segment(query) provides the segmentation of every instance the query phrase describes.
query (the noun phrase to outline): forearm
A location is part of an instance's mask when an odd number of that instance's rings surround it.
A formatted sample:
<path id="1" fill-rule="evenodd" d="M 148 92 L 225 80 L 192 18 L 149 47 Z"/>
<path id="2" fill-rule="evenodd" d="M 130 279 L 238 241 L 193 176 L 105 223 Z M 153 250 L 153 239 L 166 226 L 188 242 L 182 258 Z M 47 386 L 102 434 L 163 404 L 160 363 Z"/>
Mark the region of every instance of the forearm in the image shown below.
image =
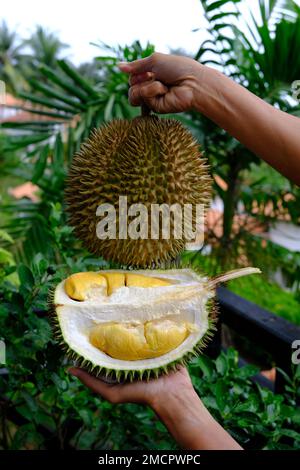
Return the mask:
<path id="1" fill-rule="evenodd" d="M 300 183 L 300 119 L 278 110 L 219 72 L 208 67 L 200 66 L 198 72 L 195 83 L 195 108 L 233 136 L 255 153 L 283 174 L 298 184 Z"/>
<path id="2" fill-rule="evenodd" d="M 154 410 L 177 442 L 181 447 L 191 450 L 242 450 L 238 443 L 215 421 L 203 404 L 194 390 L 190 391 L 180 390 L 171 393 L 163 402 L 159 401 L 152 406 Z"/>

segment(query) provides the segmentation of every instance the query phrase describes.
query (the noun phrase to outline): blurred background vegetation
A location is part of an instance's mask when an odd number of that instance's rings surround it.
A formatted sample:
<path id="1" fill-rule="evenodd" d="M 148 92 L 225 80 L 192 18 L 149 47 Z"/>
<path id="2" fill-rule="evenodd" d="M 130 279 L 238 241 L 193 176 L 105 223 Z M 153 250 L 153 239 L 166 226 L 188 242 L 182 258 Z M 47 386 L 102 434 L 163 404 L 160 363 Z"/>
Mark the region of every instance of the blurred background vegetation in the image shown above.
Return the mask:
<path id="1" fill-rule="evenodd" d="M 120 409 L 101 402 L 101 412 L 107 421 L 103 440 L 97 440 L 93 430 L 99 411 L 99 403 L 71 379 L 65 379 L 65 362 L 51 337 L 49 323 L 46 317 L 46 298 L 51 286 L 70 273 L 110 265 L 88 254 L 68 226 L 64 208 L 64 182 L 72 156 L 93 128 L 114 118 L 134 118 L 140 111 L 130 106 L 127 99 L 128 76 L 119 72 L 116 64 L 121 60 L 130 61 L 150 55 L 154 50 L 151 44 L 143 46 L 137 41 L 130 45 L 115 48 L 101 44 L 93 61 L 76 66 L 68 59 L 68 45 L 62 43 L 56 35 L 41 26 L 27 39 L 21 38 L 3 22 L 0 26 L 0 80 L 5 82 L 8 95 L 12 97 L 1 110 L 0 144 L 1 206 L 0 235 L 0 336 L 10 341 L 8 357 L 10 374 L 0 376 L 0 384 L 8 401 L 2 404 L 8 416 L 12 405 L 22 419 L 19 426 L 13 425 L 10 416 L 0 437 L 2 447 L 27 448 L 48 447 L 39 433 L 39 426 L 45 426 L 51 435 L 57 436 L 61 447 L 90 448 L 119 448 L 140 447 L 148 438 L 150 447 L 167 448 L 170 441 L 152 414 L 138 407 L 138 416 L 151 433 L 138 440 L 135 425 L 124 431 L 126 437 L 121 441 L 119 429 L 122 419 Z M 262 268 L 263 275 L 232 281 L 227 287 L 240 295 L 295 323 L 300 324 L 300 251 L 276 243 L 271 235 L 281 223 L 292 234 L 300 227 L 300 191 L 295 185 L 269 167 L 236 140 L 203 116 L 192 111 L 176 115 L 195 135 L 211 167 L 214 195 L 204 246 L 200 252 L 185 252 L 183 257 L 210 275 L 231 268 L 250 264 Z M 300 116 L 300 105 L 292 98 L 291 83 L 300 78 L 300 7 L 293 1 L 258 0 L 261 17 L 246 22 L 239 8 L 240 1 L 203 1 L 202 5 L 208 28 L 209 39 L 200 44 L 195 59 L 218 69 L 269 103 L 289 113 Z M 207 388 L 207 405 L 242 443 L 251 446 L 255 437 L 258 446 L 271 448 L 296 446 L 299 438 L 293 428 L 285 429 L 284 418 L 289 419 L 279 407 L 294 404 L 295 396 L 268 399 L 282 420 L 276 436 L 272 438 L 271 416 L 253 395 L 256 408 L 252 415 L 244 417 L 245 434 L 239 435 L 234 410 L 238 401 L 247 413 L 252 410 L 245 404 L 252 392 L 237 391 L 242 379 L 246 381 L 253 371 L 235 379 L 239 373 L 228 366 L 232 374 L 218 389 L 233 387 L 238 395 L 227 409 L 220 396 L 215 402 L 210 394 L 218 378 L 211 368 L 199 360 L 190 370 L 209 375 L 213 384 L 211 390 Z M 137 408 L 128 404 L 126 411 L 134 422 Z M 77 432 L 70 436 L 67 430 L 74 425 Z M 47 406 L 52 407 L 53 417 L 47 413 Z M 57 371 L 57 360 L 61 360 L 61 369 Z M 22 189 L 16 197 L 15 187 Z"/>

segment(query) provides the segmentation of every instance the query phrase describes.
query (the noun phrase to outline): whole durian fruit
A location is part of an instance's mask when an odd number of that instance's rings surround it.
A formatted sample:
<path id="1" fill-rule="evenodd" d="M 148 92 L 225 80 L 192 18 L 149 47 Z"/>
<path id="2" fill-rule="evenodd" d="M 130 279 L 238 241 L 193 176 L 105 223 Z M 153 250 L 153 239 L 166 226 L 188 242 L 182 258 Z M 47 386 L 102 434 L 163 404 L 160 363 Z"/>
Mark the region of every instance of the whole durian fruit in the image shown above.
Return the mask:
<path id="1" fill-rule="evenodd" d="M 117 231 L 115 239 L 99 239 L 96 235 L 96 229 L 99 218 L 95 215 L 99 204 L 111 204 L 116 208 L 117 226 L 120 217 L 118 206 L 120 196 L 126 196 L 128 207 L 136 203 L 143 203 L 149 213 L 151 204 L 179 204 L 181 208 L 186 204 L 203 204 L 205 208 L 209 203 L 211 191 L 211 180 L 206 162 L 199 150 L 199 145 L 191 134 L 179 121 L 172 119 L 161 119 L 156 116 L 146 116 L 128 120 L 115 120 L 94 131 L 89 139 L 81 146 L 80 150 L 75 156 L 71 165 L 66 191 L 66 198 L 71 225 L 75 228 L 75 233 L 92 253 L 103 256 L 105 259 L 121 263 L 122 265 L 149 268 L 161 266 L 163 262 L 173 260 L 184 248 L 187 240 L 183 237 L 179 239 L 175 239 L 172 220 L 169 239 L 151 239 L 151 222 L 148 227 L 148 239 L 120 239 Z"/>

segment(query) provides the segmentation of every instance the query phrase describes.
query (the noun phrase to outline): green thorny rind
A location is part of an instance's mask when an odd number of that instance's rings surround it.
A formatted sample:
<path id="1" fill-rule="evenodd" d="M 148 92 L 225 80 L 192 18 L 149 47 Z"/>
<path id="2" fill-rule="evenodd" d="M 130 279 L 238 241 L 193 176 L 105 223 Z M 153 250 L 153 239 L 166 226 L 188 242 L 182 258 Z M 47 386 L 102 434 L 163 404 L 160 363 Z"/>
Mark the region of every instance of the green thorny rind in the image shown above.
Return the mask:
<path id="1" fill-rule="evenodd" d="M 70 223 L 75 229 L 76 236 L 81 239 L 89 251 L 108 260 L 130 267 L 148 268 L 159 267 L 164 262 L 172 261 L 184 248 L 186 240 L 184 233 L 182 238 L 177 238 L 173 232 L 174 220 L 170 221 L 171 236 L 167 239 L 161 237 L 157 239 L 151 237 L 152 225 L 152 215 L 149 219 L 148 237 L 137 239 L 125 238 L 101 239 L 96 236 L 98 220 L 96 212 L 99 205 L 108 203 L 113 205 L 116 211 L 116 222 L 118 227 L 120 217 L 119 196 L 126 196 L 128 206 L 142 202 L 150 215 L 152 204 L 166 204 L 170 207 L 177 203 L 182 209 L 187 203 L 195 207 L 200 203 L 207 209 L 211 196 L 211 179 L 207 162 L 199 150 L 199 145 L 191 134 L 180 122 L 173 119 L 160 119 L 154 116 L 147 116 L 130 121 L 124 120 L 115 120 L 93 131 L 90 137 L 83 143 L 73 159 L 66 182 L 65 196 Z M 195 221 L 195 213 L 192 218 L 193 226 Z"/>
<path id="2" fill-rule="evenodd" d="M 58 342 L 65 352 L 68 358 L 73 361 L 75 366 L 82 368 L 97 377 L 104 377 L 109 380 L 121 382 L 125 381 L 142 380 L 149 380 L 158 377 L 163 374 L 167 374 L 172 371 L 176 371 L 179 366 L 187 366 L 191 359 L 200 355 L 212 338 L 216 329 L 217 307 L 215 299 L 210 299 L 205 307 L 208 309 L 208 329 L 204 335 L 193 349 L 185 354 L 184 356 L 175 360 L 164 366 L 152 369 L 138 370 L 123 370 L 109 369 L 105 367 L 93 364 L 87 359 L 81 356 L 66 344 L 61 331 L 57 315 L 52 315 L 52 319 L 54 335 Z M 51 310 L 55 312 L 55 306 L 52 302 Z"/>

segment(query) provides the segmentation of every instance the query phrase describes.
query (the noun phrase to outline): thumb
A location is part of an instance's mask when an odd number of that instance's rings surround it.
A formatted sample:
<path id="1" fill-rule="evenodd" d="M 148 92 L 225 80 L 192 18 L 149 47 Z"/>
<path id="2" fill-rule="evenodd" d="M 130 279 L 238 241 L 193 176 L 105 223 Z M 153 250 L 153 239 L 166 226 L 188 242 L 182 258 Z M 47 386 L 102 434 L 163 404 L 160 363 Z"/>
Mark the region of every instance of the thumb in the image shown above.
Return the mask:
<path id="1" fill-rule="evenodd" d="M 131 62 L 121 62 L 117 65 L 122 72 L 134 74 L 140 73 L 151 72 L 153 68 L 153 53 L 152 55 L 145 58 L 136 60 Z"/>

